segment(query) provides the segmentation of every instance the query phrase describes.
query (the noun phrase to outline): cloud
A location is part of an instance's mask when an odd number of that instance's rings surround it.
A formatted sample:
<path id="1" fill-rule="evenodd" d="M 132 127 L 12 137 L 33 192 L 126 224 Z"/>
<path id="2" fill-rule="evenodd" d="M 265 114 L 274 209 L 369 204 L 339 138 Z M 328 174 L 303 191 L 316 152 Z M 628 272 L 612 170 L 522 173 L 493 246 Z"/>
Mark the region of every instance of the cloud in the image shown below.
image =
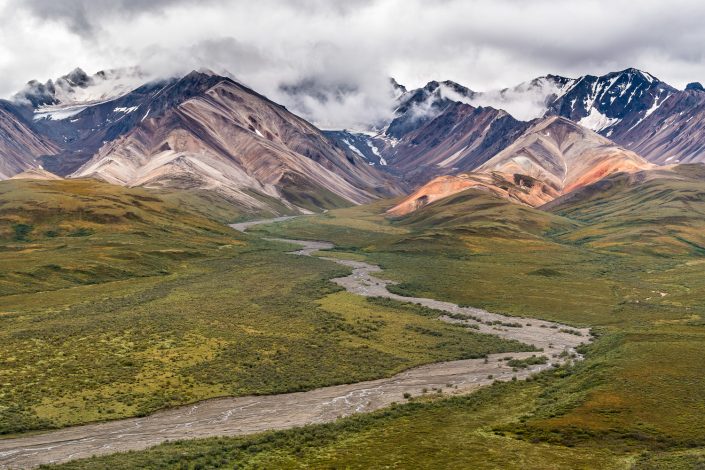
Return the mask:
<path id="1" fill-rule="evenodd" d="M 705 42 L 705 4 L 696 0 L 641 0 L 637 7 L 632 0 L 586 0 L 579 2 L 548 0 L 259 0 L 255 2 L 240 0 L 0 0 L 0 94 L 7 96 L 31 78 L 45 79 L 61 75 L 79 65 L 89 71 L 138 64 L 156 74 L 173 74 L 192 68 L 207 67 L 217 71 L 228 70 L 248 85 L 324 127 L 351 127 L 381 119 L 389 110 L 389 75 L 408 87 L 421 86 L 430 80 L 453 80 L 477 91 L 506 88 L 548 73 L 564 75 L 600 74 L 633 66 L 641 68 L 679 88 L 692 81 L 705 81 L 705 54 L 700 46 Z M 535 103 L 526 102 L 515 112 L 529 114 Z"/>
<path id="2" fill-rule="evenodd" d="M 128 20 L 136 15 L 152 12 L 159 12 L 176 5 L 189 4 L 196 6 L 210 0 L 203 0 L 199 2 L 195 0 L 63 0 L 17 0 L 14 5 L 20 8 L 26 9 L 29 13 L 43 20 L 57 22 L 62 22 L 73 32 L 85 37 L 90 37 L 97 33 L 102 23 L 107 20 L 112 20 L 116 17 Z"/>

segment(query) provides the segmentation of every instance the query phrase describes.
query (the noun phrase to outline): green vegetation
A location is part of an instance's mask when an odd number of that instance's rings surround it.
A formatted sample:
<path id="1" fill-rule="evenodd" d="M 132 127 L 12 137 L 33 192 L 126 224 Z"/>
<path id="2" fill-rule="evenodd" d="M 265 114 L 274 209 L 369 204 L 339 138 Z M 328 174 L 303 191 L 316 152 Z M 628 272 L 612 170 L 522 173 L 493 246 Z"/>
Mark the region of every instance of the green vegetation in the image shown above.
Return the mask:
<path id="1" fill-rule="evenodd" d="M 225 245 L 233 247 L 244 245 L 243 239 L 218 222 L 187 209 L 185 204 L 142 190 L 127 190 L 111 185 L 88 181 L 35 181 L 19 180 L 2 182 L 0 188 L 0 295 L 8 295 L 53 290 L 82 285 L 168 274 L 181 261 L 210 255 Z M 201 202 L 196 198 L 192 198 L 193 204 Z"/>
<path id="2" fill-rule="evenodd" d="M 286 255 L 287 246 L 251 238 L 199 215 L 189 204 L 202 204 L 201 200 L 173 202 L 172 196 L 121 188 L 90 181 L 0 183 L 0 251 L 0 345 L 0 433 L 9 433 L 145 414 L 157 409 L 218 396 L 290 392 L 387 376 L 423 363 L 482 356 L 494 352 L 527 350 L 527 346 L 443 323 L 413 307 L 370 301 L 345 293 L 327 279 L 349 273 L 347 269 L 320 259 Z M 33 227 L 21 241 L 16 240 L 17 223 Z"/>
<path id="3" fill-rule="evenodd" d="M 705 401 L 705 321 L 705 276 L 702 272 L 705 205 L 701 169 L 681 169 L 675 178 L 658 176 L 637 184 L 627 176 L 618 175 L 584 191 L 589 203 L 576 196 L 550 208 L 551 213 L 511 205 L 472 190 L 428 206 L 411 217 L 392 221 L 380 215 L 390 203 L 339 210 L 311 218 L 261 228 L 263 233 L 314 239 L 343 240 L 338 255 L 352 254 L 383 266 L 385 276 L 400 283 L 391 289 L 401 294 L 440 299 L 515 315 L 537 317 L 591 328 L 602 337 L 582 362 L 578 363 L 566 378 L 543 386 L 533 409 L 517 424 L 508 425 L 502 431 L 522 441 L 587 449 L 606 449 L 625 458 L 636 458 L 644 468 L 657 468 L 663 461 L 683 466 L 701 460 L 702 452 L 687 449 L 705 447 L 705 424 L 699 411 Z"/>
<path id="4" fill-rule="evenodd" d="M 484 468 L 691 468 L 701 466 L 705 455 L 705 277 L 703 270 L 705 199 L 699 167 L 678 169 L 676 177 L 659 175 L 636 184 L 631 176 L 617 175 L 541 211 L 510 204 L 471 190 L 432 204 L 408 218 L 392 220 L 381 215 L 390 202 L 336 210 L 257 229 L 262 236 L 331 240 L 337 244 L 334 256 L 378 263 L 399 293 L 445 300 L 515 315 L 556 320 L 578 327 L 591 327 L 598 340 L 580 350 L 586 359 L 566 367 L 550 370 L 526 382 L 499 383 L 466 397 L 441 398 L 430 392 L 419 398 L 399 397 L 405 403 L 372 415 L 356 416 L 329 424 L 249 437 L 169 443 L 150 450 L 71 463 L 65 468 L 306 468 L 433 467 Z M 342 270 L 319 259 L 282 257 L 282 247 L 246 237 L 229 254 L 180 260 L 182 270 L 128 281 L 154 283 L 154 290 L 168 286 L 168 294 L 141 310 L 142 300 L 114 315 L 64 313 L 48 301 L 55 292 L 4 298 L 29 303 L 42 312 L 35 323 L 22 303 L 11 310 L 0 303 L 0 312 L 12 312 L 14 336 L 43 337 L 31 328 L 69 326 L 78 330 L 92 328 L 96 318 L 127 319 L 141 328 L 160 328 L 155 337 L 178 338 L 184 329 L 201 335 L 192 346 L 180 339 L 179 367 L 164 366 L 159 372 L 170 375 L 141 396 L 142 408 L 120 409 L 123 414 L 139 413 L 155 390 L 183 391 L 189 379 L 202 394 L 245 393 L 254 390 L 293 390 L 337 381 L 340 376 L 367 377 L 446 357 L 476 357 L 492 350 L 518 350 L 520 345 L 501 343 L 436 321 L 437 311 L 382 299 L 365 300 L 339 291 L 324 281 Z M 22 393 L 25 409 L 12 411 L 15 416 L 51 417 L 38 403 L 60 402 L 50 393 L 52 381 L 37 383 L 36 372 Z M 323 353 L 320 371 L 309 371 L 305 381 L 280 371 L 303 371 L 307 356 L 296 347 L 314 341 Z M 288 352 L 276 376 L 267 365 L 282 347 Z M 507 359 L 510 366 L 519 368 L 547 360 L 538 354 L 527 360 Z M 209 305 L 228 303 L 236 291 L 238 305 L 226 314 Z M 12 220 L 35 227 L 23 236 L 31 240 L 41 231 L 32 220 Z M 15 228 L 8 224 L 7 242 L 20 246 Z M 100 295 L 113 298 L 107 287 L 127 284 L 121 281 L 104 284 Z M 234 379 L 216 373 L 226 365 L 236 372 Z M 222 336 L 245 324 L 242 336 Z M 128 338 L 130 351 L 145 341 Z M 261 290 L 275 279 L 267 276 L 274 268 L 277 285 Z M 149 350 L 139 358 L 162 357 Z M 183 357 L 195 357 L 198 364 L 184 363 Z M 209 314 L 190 315 L 204 306 Z M 53 370 L 52 364 L 41 363 L 42 371 Z M 294 310 L 293 318 L 276 312 Z M 90 290 L 92 285 L 63 291 Z M 145 383 L 142 376 L 126 383 Z M 176 402 L 162 399 L 156 407 Z M 71 240 L 92 240 L 97 234 Z M 217 340 L 204 346 L 204 337 Z"/>
<path id="5" fill-rule="evenodd" d="M 66 469 L 120 469 L 143 468 L 205 469 L 224 468 L 252 469 L 257 468 L 439 468 L 488 468 L 521 469 L 623 468 L 626 461 L 604 450 L 573 448 L 557 445 L 535 444 L 515 439 L 494 428 L 517 422 L 536 405 L 541 389 L 540 380 L 529 384 L 519 382 L 499 383 L 469 396 L 415 401 L 376 413 L 351 417 L 335 423 L 240 438 L 196 440 L 165 444 L 146 451 L 113 455 L 68 463 L 58 467 Z"/>
<path id="6" fill-rule="evenodd" d="M 699 164 L 679 165 L 673 172 L 659 172 L 638 176 L 622 174 L 608 178 L 578 191 L 562 202 L 552 207 L 551 211 L 582 223 L 582 228 L 562 234 L 560 238 L 568 242 L 593 248 L 637 254 L 641 252 L 656 256 L 692 255 L 705 256 L 705 166 Z"/>
<path id="7" fill-rule="evenodd" d="M 531 357 L 524 359 L 512 359 L 506 362 L 508 365 L 514 368 L 520 369 L 524 369 L 530 366 L 535 365 L 544 364 L 548 363 L 548 357 L 544 356 L 540 356 L 532 355 Z"/>

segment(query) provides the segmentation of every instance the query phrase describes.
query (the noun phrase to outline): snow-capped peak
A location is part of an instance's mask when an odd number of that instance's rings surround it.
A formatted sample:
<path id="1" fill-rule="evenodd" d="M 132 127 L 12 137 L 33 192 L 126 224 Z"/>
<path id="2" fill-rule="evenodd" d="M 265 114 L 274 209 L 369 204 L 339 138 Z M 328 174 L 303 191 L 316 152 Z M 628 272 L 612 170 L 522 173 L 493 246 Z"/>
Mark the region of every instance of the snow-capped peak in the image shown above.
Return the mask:
<path id="1" fill-rule="evenodd" d="M 85 106 L 114 99 L 124 95 L 144 84 L 147 80 L 147 75 L 137 67 L 124 68 L 100 71 L 90 76 L 79 67 L 69 73 L 54 80 L 49 80 L 44 83 L 34 80 L 29 82 L 24 89 L 15 95 L 15 100 L 31 104 L 36 109 L 46 112 L 61 109 L 68 107 Z"/>

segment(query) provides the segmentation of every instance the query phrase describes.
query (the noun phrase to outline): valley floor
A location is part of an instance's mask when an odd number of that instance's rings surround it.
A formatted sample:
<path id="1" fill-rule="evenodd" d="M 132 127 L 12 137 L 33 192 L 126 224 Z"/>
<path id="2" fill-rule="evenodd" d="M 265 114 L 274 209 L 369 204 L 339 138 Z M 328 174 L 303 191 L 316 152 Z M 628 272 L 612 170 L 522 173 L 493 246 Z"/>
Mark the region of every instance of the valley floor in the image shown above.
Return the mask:
<path id="1" fill-rule="evenodd" d="M 46 218 L 6 225 L 10 241 L 2 241 L 0 315 L 0 430 L 7 438 L 32 439 L 75 431 L 74 424 L 102 427 L 171 407 L 152 416 L 188 413 L 187 403 L 216 404 L 207 420 L 219 419 L 231 409 L 227 396 L 258 401 L 314 390 L 331 400 L 353 390 L 342 384 L 375 381 L 411 388 L 391 388 L 369 401 L 400 404 L 330 422 L 258 434 L 163 443 L 147 450 L 68 461 L 63 468 L 437 468 L 441 461 L 447 468 L 697 468 L 705 463 L 705 296 L 703 218 L 692 216 L 705 199 L 696 187 L 670 188 L 660 184 L 648 191 L 598 195 L 600 204 L 564 206 L 560 212 L 538 211 L 469 192 L 426 206 L 422 212 L 397 221 L 383 216 L 392 200 L 252 228 L 247 234 L 227 233 L 197 217 L 177 228 L 147 211 L 137 214 L 150 223 L 137 224 L 134 217 L 119 219 L 123 233 L 100 232 L 106 225 L 67 226 Z M 514 339 L 541 347 L 536 338 L 561 333 L 570 341 L 586 341 L 589 327 L 592 343 L 575 348 L 582 360 L 538 372 L 526 380 L 495 380 L 501 369 L 509 379 L 546 366 Z M 470 394 L 451 396 L 464 378 L 454 376 L 419 384 L 398 381 L 433 364 L 453 361 L 498 369 L 472 376 L 489 384 Z M 298 257 L 285 254 L 293 245 L 275 239 L 307 240 Z M 337 400 L 342 414 L 368 402 Z M 187 434 L 187 421 L 176 418 L 174 430 Z M 86 212 L 81 210 L 74 225 L 85 224 Z M 20 434 L 63 427 L 45 434 Z"/>
<path id="2" fill-rule="evenodd" d="M 34 436 L 0 441 L 0 467 L 27 467 L 128 450 L 138 450 L 170 440 L 216 436 L 238 435 L 327 422 L 355 413 L 375 410 L 414 396 L 424 395 L 428 392 L 458 394 L 500 381 L 524 379 L 535 373 L 582 358 L 574 349 L 590 340 L 588 329 L 573 329 L 560 324 L 527 318 L 506 317 L 482 310 L 429 299 L 404 297 L 389 292 L 386 287 L 388 282 L 375 277 L 371 273 L 380 271 L 379 267 L 362 262 L 322 257 L 327 260 L 353 268 L 352 275 L 331 280 L 349 292 L 363 296 L 406 302 L 445 312 L 438 319 L 517 342 L 514 349 L 521 351 L 523 343 L 531 351 L 488 355 L 482 359 L 471 359 L 423 366 L 386 379 L 325 388 L 292 394 L 220 399 L 155 414 L 147 417 L 72 428 Z M 302 245 L 302 249 L 293 253 L 310 257 L 317 250 L 334 248 L 331 243 L 278 239 L 279 242 Z M 244 230 L 252 223 L 234 226 Z"/>

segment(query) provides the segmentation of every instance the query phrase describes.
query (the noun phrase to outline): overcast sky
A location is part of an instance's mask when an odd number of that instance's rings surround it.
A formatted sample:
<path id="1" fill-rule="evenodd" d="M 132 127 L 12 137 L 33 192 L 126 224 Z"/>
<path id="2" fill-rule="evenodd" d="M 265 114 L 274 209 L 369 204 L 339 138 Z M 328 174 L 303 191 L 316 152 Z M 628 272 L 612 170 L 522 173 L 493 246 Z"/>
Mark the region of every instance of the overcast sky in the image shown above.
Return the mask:
<path id="1" fill-rule="evenodd" d="M 691 81 L 705 81 L 705 3 L 700 0 L 436 0 L 247 0 L 0 0 L 0 95 L 9 96 L 31 78 L 55 78 L 78 66 L 90 73 L 103 69 L 139 64 L 152 74 L 173 74 L 200 67 L 228 71 L 253 88 L 289 106 L 325 127 L 346 126 L 378 117 L 389 96 L 385 78 L 392 76 L 407 86 L 417 87 L 432 79 L 451 79 L 476 90 L 503 88 L 548 73 L 575 76 L 588 73 L 599 74 L 632 66 L 643 69 L 679 88 Z M 284 89 L 299 91 L 295 101 Z"/>

